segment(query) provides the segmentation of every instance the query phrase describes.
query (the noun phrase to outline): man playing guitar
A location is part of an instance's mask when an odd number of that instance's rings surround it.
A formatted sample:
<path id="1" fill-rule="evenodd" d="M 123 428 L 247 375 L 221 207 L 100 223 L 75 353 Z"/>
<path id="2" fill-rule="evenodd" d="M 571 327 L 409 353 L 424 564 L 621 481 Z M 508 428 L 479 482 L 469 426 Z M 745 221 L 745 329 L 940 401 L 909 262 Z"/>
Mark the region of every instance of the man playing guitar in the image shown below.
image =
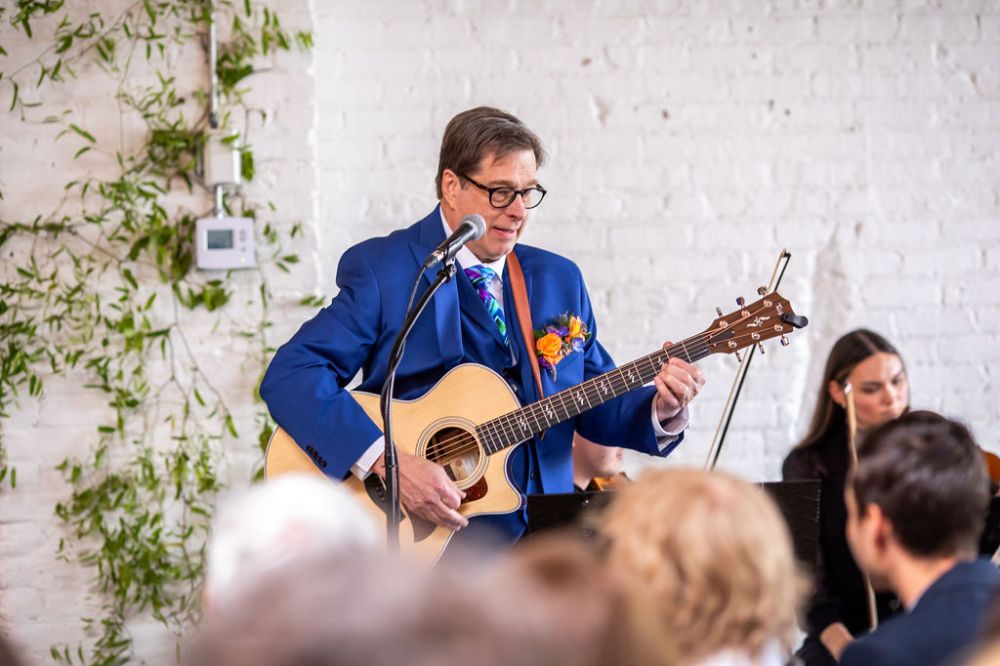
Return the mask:
<path id="1" fill-rule="evenodd" d="M 518 243 L 532 209 L 546 196 L 536 174 L 545 154 L 537 136 L 516 118 L 495 108 L 479 107 L 455 115 L 444 132 L 436 181 L 439 204 L 423 220 L 389 235 L 364 241 L 343 253 L 337 272 L 338 295 L 277 351 L 259 390 L 273 417 L 315 467 L 333 479 L 355 482 L 384 473 L 382 430 L 375 417 L 345 387 L 360 369 L 363 379 L 359 390 L 378 394 L 386 375 L 388 356 L 406 311 L 406 298 L 426 256 L 469 214 L 481 215 L 487 224 L 484 236 L 467 244 L 456 257 L 461 271 L 437 293 L 411 333 L 396 377 L 396 397 L 402 401 L 420 398 L 459 365 L 472 363 L 487 367 L 502 377 L 520 405 L 527 405 L 616 369 L 613 361 L 597 339 L 597 324 L 583 279 L 576 265 L 561 256 Z M 590 395 L 577 394 L 581 411 L 533 436 L 506 452 L 498 478 L 483 476 L 483 448 L 474 419 L 457 416 L 449 435 L 436 438 L 417 433 L 414 451 L 399 447 L 400 495 L 407 514 L 455 532 L 469 525 L 467 506 L 483 493 L 492 493 L 504 476 L 520 494 L 573 491 L 572 444 L 574 429 L 592 440 L 664 457 L 681 442 L 688 419 L 686 407 L 706 381 L 698 367 L 674 355 L 656 366 L 638 387 L 604 402 L 608 382 L 593 385 Z M 526 526 L 523 507 L 505 504 L 488 508 L 471 523 L 489 525 L 510 540 L 518 538 Z M 510 275 L 512 260 L 522 272 L 533 328 L 543 333 L 531 349 L 522 335 Z M 459 393 L 485 407 L 495 399 L 488 393 L 475 400 L 479 387 L 465 385 Z M 428 452 L 446 453 L 462 440 L 464 459 L 436 457 Z M 540 383 L 532 372 L 529 354 L 541 362 Z M 499 433 L 504 446 L 517 443 L 513 434 Z M 501 424 L 515 433 L 520 420 Z M 405 418 L 395 411 L 394 430 Z"/>

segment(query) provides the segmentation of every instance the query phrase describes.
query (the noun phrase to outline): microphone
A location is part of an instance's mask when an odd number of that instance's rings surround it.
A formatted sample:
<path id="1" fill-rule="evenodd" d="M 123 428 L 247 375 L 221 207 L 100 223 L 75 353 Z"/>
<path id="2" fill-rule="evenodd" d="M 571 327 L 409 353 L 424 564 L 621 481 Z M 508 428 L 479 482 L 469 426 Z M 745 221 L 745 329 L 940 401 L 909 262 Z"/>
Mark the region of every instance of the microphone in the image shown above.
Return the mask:
<path id="1" fill-rule="evenodd" d="M 466 243 L 479 239 L 485 234 L 486 226 L 484 218 L 478 214 L 470 214 L 463 217 L 457 229 L 432 252 L 425 261 L 423 266 L 424 270 L 439 262 L 451 260 Z"/>

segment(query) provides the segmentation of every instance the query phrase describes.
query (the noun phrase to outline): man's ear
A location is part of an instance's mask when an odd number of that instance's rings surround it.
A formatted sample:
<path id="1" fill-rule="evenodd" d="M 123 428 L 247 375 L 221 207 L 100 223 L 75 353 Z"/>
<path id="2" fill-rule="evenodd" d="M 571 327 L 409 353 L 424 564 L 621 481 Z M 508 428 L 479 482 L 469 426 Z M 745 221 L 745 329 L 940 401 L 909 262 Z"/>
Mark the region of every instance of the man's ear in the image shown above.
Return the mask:
<path id="1" fill-rule="evenodd" d="M 873 539 L 873 545 L 879 553 L 885 553 L 888 549 L 889 545 L 894 541 L 894 530 L 892 525 L 888 518 L 877 504 L 867 504 L 866 509 L 865 520 L 869 521 L 869 526 Z"/>
<path id="2" fill-rule="evenodd" d="M 451 208 L 455 208 L 457 194 L 461 187 L 461 181 L 458 175 L 453 171 L 449 169 L 444 169 L 442 173 L 441 180 L 442 200 Z"/>
<path id="3" fill-rule="evenodd" d="M 828 393 L 833 401 L 841 407 L 845 407 L 846 400 L 843 387 L 841 383 L 835 380 L 831 380 L 828 385 Z"/>

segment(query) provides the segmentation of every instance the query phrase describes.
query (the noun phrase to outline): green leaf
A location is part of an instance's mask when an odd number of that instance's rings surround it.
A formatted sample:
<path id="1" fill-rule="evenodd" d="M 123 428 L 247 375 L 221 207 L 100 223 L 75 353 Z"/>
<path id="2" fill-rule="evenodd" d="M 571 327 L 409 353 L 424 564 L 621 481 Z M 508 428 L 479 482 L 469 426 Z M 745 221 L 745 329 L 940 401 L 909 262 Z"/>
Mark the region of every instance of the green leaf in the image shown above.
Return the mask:
<path id="1" fill-rule="evenodd" d="M 236 430 L 234 422 L 231 415 L 227 413 L 225 417 L 225 424 L 226 428 L 229 432 L 234 438 L 238 438 L 238 434 Z"/>
<path id="2" fill-rule="evenodd" d="M 240 150 L 240 158 L 241 162 L 240 166 L 241 170 L 242 179 L 248 182 L 252 181 L 255 175 L 255 167 L 253 153 L 247 149 Z"/>
<path id="3" fill-rule="evenodd" d="M 73 34 L 65 34 L 59 39 L 59 43 L 55 51 L 56 54 L 61 54 L 65 52 L 70 49 L 73 43 Z"/>
<path id="4" fill-rule="evenodd" d="M 76 159 L 85 153 L 91 150 L 92 146 L 84 146 L 75 153 L 73 159 Z"/>
<path id="5" fill-rule="evenodd" d="M 76 133 L 85 139 L 92 143 L 96 143 L 95 137 L 88 132 L 84 130 L 74 123 L 70 123 L 69 128 Z"/>

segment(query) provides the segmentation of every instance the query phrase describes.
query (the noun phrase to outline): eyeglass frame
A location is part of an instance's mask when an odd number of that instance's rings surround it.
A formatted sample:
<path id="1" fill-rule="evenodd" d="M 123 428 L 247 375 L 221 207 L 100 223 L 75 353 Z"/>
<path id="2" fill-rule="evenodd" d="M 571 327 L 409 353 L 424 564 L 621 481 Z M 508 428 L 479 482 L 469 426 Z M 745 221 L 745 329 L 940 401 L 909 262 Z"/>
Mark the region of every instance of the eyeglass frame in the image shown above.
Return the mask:
<path id="1" fill-rule="evenodd" d="M 465 174 L 461 173 L 457 173 L 458 176 L 468 181 L 480 189 L 488 193 L 488 200 L 492 208 L 501 209 L 506 208 L 512 204 L 516 198 L 520 195 L 523 203 L 525 193 L 536 191 L 541 192 L 537 202 L 530 206 L 525 205 L 525 209 L 529 210 L 538 206 L 544 198 L 547 193 L 546 189 L 540 185 L 536 185 L 531 187 L 520 190 L 515 190 L 508 186 L 503 186 L 491 188 L 481 184 Z M 496 205 L 493 201 L 493 194 L 501 190 L 509 190 L 514 194 L 505 205 Z"/>

